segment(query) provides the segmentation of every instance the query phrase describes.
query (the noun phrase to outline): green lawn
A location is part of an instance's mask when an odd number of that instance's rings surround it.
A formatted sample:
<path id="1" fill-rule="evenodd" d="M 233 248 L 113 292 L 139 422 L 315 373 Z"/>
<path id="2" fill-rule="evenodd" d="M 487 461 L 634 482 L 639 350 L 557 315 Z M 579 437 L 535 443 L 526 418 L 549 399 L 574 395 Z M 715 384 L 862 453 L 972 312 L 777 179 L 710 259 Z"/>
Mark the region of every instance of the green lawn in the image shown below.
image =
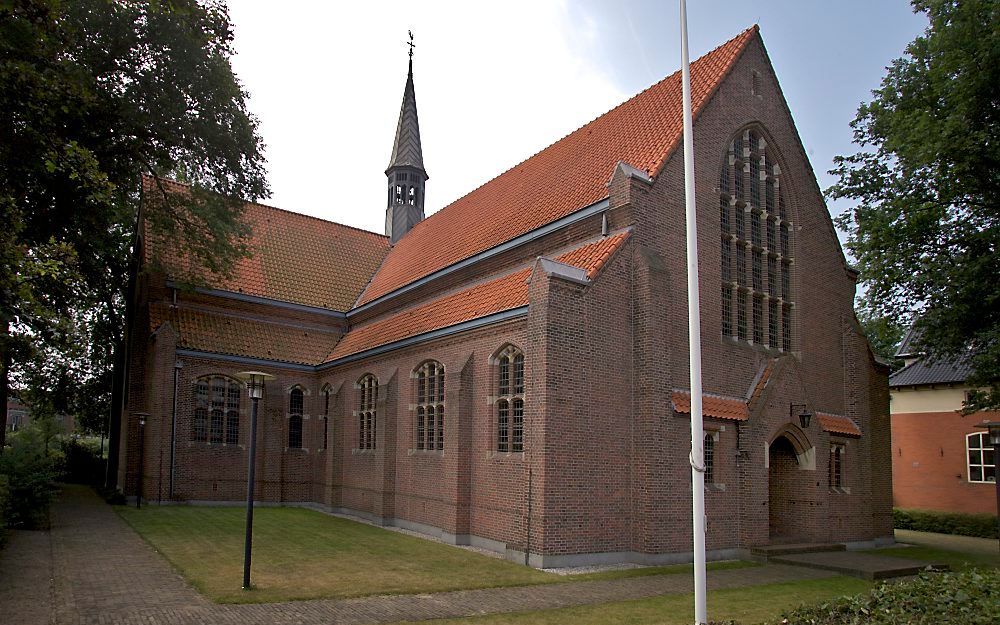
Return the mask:
<path id="1" fill-rule="evenodd" d="M 245 510 L 241 508 L 185 506 L 147 507 L 139 510 L 129 507 L 116 507 L 117 512 L 158 551 L 200 592 L 220 603 L 268 602 L 324 598 L 341 598 L 380 594 L 408 594 L 479 588 L 570 582 L 692 572 L 691 565 L 637 568 L 569 576 L 556 575 L 462 549 L 301 508 L 259 508 L 255 510 L 252 580 L 253 592 L 241 591 Z M 709 563 L 709 570 L 757 566 L 748 562 Z"/>
<path id="2" fill-rule="evenodd" d="M 543 572 L 504 560 L 302 508 L 258 508 L 255 514 L 253 592 L 241 590 L 244 523 L 243 508 L 183 506 L 151 507 L 141 509 L 117 507 L 116 511 L 208 598 L 223 603 L 266 602 L 388 594 L 428 593 L 464 589 L 556 583 L 691 573 L 691 565 L 638 568 L 565 576 Z M 785 609 L 867 590 L 871 584 L 851 578 L 834 578 L 710 592 L 710 615 L 714 620 L 735 619 L 746 624 L 777 617 Z M 492 624 L 614 623 L 649 624 L 691 623 L 691 594 L 685 594 L 570 608 L 447 621 Z M 957 571 L 972 566 L 997 566 L 997 559 L 988 554 L 972 555 L 919 546 L 881 549 L 876 553 L 945 562 Z M 757 566 L 747 562 L 709 563 L 710 570 Z"/>
<path id="3" fill-rule="evenodd" d="M 173 506 L 169 507 L 117 508 L 119 514 L 178 569 L 199 591 L 217 602 L 266 602 L 320 598 L 339 598 L 377 594 L 438 592 L 457 589 L 546 583 L 557 576 L 471 552 L 302 508 L 259 508 L 255 510 L 252 577 L 254 588 L 250 593 L 241 590 L 245 511 L 239 508 Z"/>
<path id="4" fill-rule="evenodd" d="M 988 554 L 977 554 L 944 550 L 927 546 L 913 545 L 902 547 L 890 547 L 872 550 L 867 552 L 900 558 L 913 559 L 946 564 L 954 571 L 960 571 L 970 568 L 1000 568 L 1000 558 L 996 553 Z"/>
<path id="5" fill-rule="evenodd" d="M 692 593 L 577 607 L 457 619 L 435 620 L 433 625 L 456 625 L 463 622 L 472 625 L 604 625 L 611 623 L 625 625 L 687 625 L 694 621 Z M 826 579 L 784 583 L 737 589 L 715 590 L 708 594 L 708 615 L 711 620 L 719 621 L 734 619 L 745 625 L 776 619 L 784 611 L 804 605 L 865 592 L 873 586 L 870 582 L 848 577 L 836 577 Z"/>

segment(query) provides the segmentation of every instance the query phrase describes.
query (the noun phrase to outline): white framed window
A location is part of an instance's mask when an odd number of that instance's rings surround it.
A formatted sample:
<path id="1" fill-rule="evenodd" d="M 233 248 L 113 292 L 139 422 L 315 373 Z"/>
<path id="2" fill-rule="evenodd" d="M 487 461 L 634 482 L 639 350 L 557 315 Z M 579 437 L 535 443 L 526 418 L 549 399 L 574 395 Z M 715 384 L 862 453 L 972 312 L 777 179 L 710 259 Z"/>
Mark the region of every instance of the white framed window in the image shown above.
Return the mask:
<path id="1" fill-rule="evenodd" d="M 994 450 L 989 441 L 988 432 L 970 434 L 966 435 L 968 480 L 975 483 L 996 483 L 996 459 Z"/>

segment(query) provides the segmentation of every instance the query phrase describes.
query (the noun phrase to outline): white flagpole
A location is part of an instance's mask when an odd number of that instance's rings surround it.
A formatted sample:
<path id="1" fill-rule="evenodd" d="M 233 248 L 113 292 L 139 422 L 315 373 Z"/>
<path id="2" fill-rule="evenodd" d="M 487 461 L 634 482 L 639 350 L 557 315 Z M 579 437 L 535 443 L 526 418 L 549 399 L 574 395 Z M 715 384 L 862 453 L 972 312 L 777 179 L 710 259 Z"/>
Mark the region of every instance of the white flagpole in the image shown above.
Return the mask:
<path id="1" fill-rule="evenodd" d="M 691 451 L 689 457 L 692 473 L 692 496 L 694 575 L 695 597 L 695 625 L 701 625 L 707 622 L 706 573 L 704 491 L 704 448 L 702 398 L 700 309 L 694 169 L 693 132 L 686 7 L 686 0 L 680 0 L 684 151 L 688 295 L 691 415 Z"/>

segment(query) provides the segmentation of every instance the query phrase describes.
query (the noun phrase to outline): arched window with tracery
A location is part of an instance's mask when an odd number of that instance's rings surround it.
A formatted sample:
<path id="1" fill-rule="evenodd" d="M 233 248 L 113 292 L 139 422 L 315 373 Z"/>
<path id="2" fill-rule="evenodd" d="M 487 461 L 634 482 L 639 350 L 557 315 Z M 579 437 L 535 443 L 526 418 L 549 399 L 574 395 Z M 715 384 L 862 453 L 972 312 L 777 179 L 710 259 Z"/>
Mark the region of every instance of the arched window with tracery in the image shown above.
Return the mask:
<path id="1" fill-rule="evenodd" d="M 286 445 L 291 449 L 302 449 L 303 417 L 304 394 L 302 388 L 296 387 L 289 392 L 288 444 Z"/>
<path id="2" fill-rule="evenodd" d="M 756 129 L 743 129 L 731 141 L 720 172 L 719 193 L 721 243 L 721 329 L 724 336 L 777 350 L 790 351 L 792 347 L 791 321 L 792 301 L 790 273 L 793 262 L 791 246 L 792 227 L 781 185 L 781 171 L 775 150 Z"/>
<path id="3" fill-rule="evenodd" d="M 358 449 L 369 450 L 375 449 L 376 443 L 377 410 L 378 382 L 374 375 L 366 374 L 358 383 L 359 399 L 357 416 L 359 425 Z"/>
<path id="4" fill-rule="evenodd" d="M 524 449 L 524 356 L 522 352 L 510 345 L 501 351 L 497 357 L 497 394 L 496 407 L 497 423 L 496 451 L 506 453 L 520 453 Z"/>
<path id="5" fill-rule="evenodd" d="M 441 363 L 434 361 L 429 361 L 423 364 L 415 371 L 416 389 L 416 413 L 415 417 L 416 449 L 421 450 L 442 450 L 444 442 L 445 396 L 445 369 Z"/>
<path id="6" fill-rule="evenodd" d="M 196 380 L 195 409 L 192 424 L 191 440 L 197 442 L 237 445 L 239 440 L 240 416 L 240 400 L 242 385 L 237 381 L 221 376 L 206 376 Z"/>

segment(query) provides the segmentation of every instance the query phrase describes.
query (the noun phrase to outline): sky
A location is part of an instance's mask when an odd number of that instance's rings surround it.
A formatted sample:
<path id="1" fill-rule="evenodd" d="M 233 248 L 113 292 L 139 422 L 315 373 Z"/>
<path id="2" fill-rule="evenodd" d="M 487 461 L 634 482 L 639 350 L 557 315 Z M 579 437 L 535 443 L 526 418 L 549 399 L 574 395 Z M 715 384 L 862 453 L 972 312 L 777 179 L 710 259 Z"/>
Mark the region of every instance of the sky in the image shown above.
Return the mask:
<path id="1" fill-rule="evenodd" d="M 425 210 L 430 215 L 671 73 L 680 67 L 678 4 L 675 0 L 507 0 L 501 3 L 436 1 L 335 2 L 228 0 L 236 39 L 233 68 L 249 95 L 249 108 L 260 121 L 272 194 L 266 204 L 378 232 L 384 231 L 386 168 L 390 156 L 407 70 L 407 30 L 415 36 L 414 77 L 427 182 Z M 861 102 L 869 100 L 889 65 L 928 24 L 903 0 L 842 0 L 835 2 L 800 0 L 693 0 L 688 3 L 688 28 L 692 61 L 757 22 L 821 189 L 836 181 L 829 174 L 834 156 L 855 153 L 850 125 Z M 850 207 L 849 200 L 828 206 L 834 215 Z"/>

